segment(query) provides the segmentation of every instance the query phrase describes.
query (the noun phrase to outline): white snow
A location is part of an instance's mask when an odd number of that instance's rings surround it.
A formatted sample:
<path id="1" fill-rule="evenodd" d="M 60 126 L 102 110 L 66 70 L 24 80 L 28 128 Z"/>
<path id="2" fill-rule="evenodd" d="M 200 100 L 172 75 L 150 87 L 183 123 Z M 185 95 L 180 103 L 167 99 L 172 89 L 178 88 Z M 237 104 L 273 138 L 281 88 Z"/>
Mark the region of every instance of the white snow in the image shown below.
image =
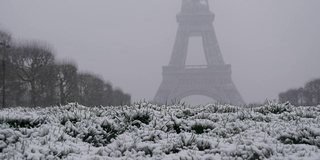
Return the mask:
<path id="1" fill-rule="evenodd" d="M 260 107 L 250 108 L 215 104 L 203 106 L 191 107 L 181 105 L 165 106 L 159 106 L 148 103 L 141 103 L 129 106 L 96 107 L 92 108 L 73 103 L 62 107 L 34 108 L 9 108 L 0 110 L 0 159 L 121 159 L 209 159 L 304 159 L 315 160 L 320 158 L 320 106 L 297 107 L 286 104 L 271 103 Z"/>

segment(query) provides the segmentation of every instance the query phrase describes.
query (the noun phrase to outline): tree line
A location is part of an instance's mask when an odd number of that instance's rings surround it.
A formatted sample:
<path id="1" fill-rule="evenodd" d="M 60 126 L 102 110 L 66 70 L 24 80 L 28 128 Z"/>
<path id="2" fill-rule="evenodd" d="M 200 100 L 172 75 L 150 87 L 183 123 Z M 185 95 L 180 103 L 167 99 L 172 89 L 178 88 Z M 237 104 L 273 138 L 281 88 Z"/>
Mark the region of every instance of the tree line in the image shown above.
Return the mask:
<path id="1" fill-rule="evenodd" d="M 0 102 L 8 107 L 21 106 L 29 106 L 33 107 L 40 106 L 45 107 L 59 104 L 63 105 L 72 102 L 76 102 L 88 106 L 99 106 L 122 105 L 131 103 L 131 97 L 129 94 L 125 93 L 119 88 L 114 89 L 110 83 L 106 83 L 102 78 L 94 74 L 87 72 L 79 72 L 76 64 L 70 61 L 56 61 L 51 47 L 45 43 L 36 41 L 11 44 L 9 48 L 4 45 L 12 43 L 11 36 L 6 32 L 0 30 L 0 42 L 2 42 L 0 48 L 1 55 L 0 70 L 2 73 L 0 76 L 1 93 Z"/>
<path id="2" fill-rule="evenodd" d="M 279 94 L 279 101 L 281 102 L 285 102 L 289 101 L 292 104 L 298 106 L 310 106 L 319 105 L 320 103 L 320 79 L 316 79 L 306 83 L 305 86 L 297 89 L 291 89 L 285 92 Z"/>

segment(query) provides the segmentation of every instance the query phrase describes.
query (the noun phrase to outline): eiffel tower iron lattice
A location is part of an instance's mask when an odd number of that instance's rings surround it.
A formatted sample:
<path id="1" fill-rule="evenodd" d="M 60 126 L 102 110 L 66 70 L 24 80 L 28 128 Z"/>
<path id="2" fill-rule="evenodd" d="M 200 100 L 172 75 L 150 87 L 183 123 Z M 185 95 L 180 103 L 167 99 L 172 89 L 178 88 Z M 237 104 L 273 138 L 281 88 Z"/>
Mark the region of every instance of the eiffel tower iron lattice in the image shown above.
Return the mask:
<path id="1" fill-rule="evenodd" d="M 228 103 L 236 105 L 245 104 L 241 96 L 233 82 L 231 76 L 231 65 L 227 65 L 225 64 L 218 44 L 213 25 L 215 15 L 210 10 L 208 0 L 182 0 L 182 5 L 181 12 L 177 15 L 178 29 L 170 61 L 168 66 L 163 66 L 163 79 L 153 101 L 160 104 L 170 104 L 192 95 L 201 95 L 209 97 L 219 102 Z M 186 65 L 186 61 L 189 39 L 192 36 L 202 37 L 203 49 L 207 65 L 194 65 L 190 66 Z"/>

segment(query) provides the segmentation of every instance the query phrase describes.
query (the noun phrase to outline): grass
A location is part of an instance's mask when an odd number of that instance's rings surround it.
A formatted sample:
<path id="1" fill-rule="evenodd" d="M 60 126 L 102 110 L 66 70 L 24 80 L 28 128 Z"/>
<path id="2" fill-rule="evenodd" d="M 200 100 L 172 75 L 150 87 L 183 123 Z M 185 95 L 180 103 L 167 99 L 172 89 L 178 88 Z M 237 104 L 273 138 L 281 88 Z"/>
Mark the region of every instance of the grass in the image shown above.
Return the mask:
<path id="1" fill-rule="evenodd" d="M 298 107 L 287 104 L 269 103 L 255 107 L 242 107 L 216 104 L 193 107 L 180 104 L 169 106 L 160 106 L 144 102 L 128 106 L 95 107 L 91 108 L 75 104 L 45 108 L 9 108 L 0 110 L 0 159 L 13 159 L 13 155 L 17 159 L 81 159 L 84 153 L 90 159 L 100 159 L 96 157 L 121 158 L 130 157 L 134 159 L 144 159 L 149 158 L 164 159 L 234 159 L 238 157 L 244 159 L 284 159 L 288 157 L 320 157 L 320 151 L 320 106 Z"/>

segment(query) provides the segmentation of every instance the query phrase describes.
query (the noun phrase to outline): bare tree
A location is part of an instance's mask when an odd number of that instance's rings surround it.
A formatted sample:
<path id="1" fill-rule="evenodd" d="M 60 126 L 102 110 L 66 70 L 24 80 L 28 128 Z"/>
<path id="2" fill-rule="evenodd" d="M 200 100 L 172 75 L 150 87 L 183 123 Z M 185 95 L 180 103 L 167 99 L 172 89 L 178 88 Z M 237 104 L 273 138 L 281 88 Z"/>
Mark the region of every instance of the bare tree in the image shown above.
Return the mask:
<path id="1" fill-rule="evenodd" d="M 2 74 L 0 75 L 1 77 L 1 100 L 2 108 L 5 107 L 6 107 L 6 103 L 7 99 L 6 95 L 8 88 L 6 87 L 7 79 L 6 81 L 7 75 L 6 76 L 7 69 L 6 65 L 7 63 L 7 58 L 8 54 L 6 54 L 7 52 L 7 48 L 11 47 L 10 46 L 9 44 L 11 40 L 11 34 L 8 32 L 1 30 L 0 31 L 0 43 L 1 61 L 1 72 Z"/>
<path id="2" fill-rule="evenodd" d="M 37 42 L 33 42 L 31 43 L 27 43 L 22 45 L 18 45 L 12 55 L 12 63 L 16 68 L 18 76 L 21 80 L 29 85 L 30 89 L 30 101 L 32 106 L 36 106 L 39 105 L 40 100 L 44 95 L 45 87 L 45 83 L 49 81 L 46 76 L 42 76 L 48 71 L 48 66 L 52 65 L 54 61 L 54 56 L 49 46 L 45 44 Z"/>
<path id="3" fill-rule="evenodd" d="M 69 102 L 74 102 L 78 101 L 79 91 L 77 69 L 75 63 L 67 62 L 61 62 L 63 63 L 56 64 L 57 85 L 58 86 L 59 94 L 59 103 L 63 105 L 68 103 Z"/>
<path id="4" fill-rule="evenodd" d="M 283 93 L 280 93 L 279 96 L 279 102 L 291 101 L 290 102 L 291 104 L 296 105 L 316 105 L 320 104 L 320 79 L 316 79 L 311 81 L 310 81 L 305 84 L 304 88 L 295 89 L 291 89 Z"/>
<path id="5" fill-rule="evenodd" d="M 112 85 L 110 83 L 106 83 L 98 76 L 93 75 L 89 73 L 82 73 L 78 75 L 79 79 L 78 81 L 79 87 L 79 102 L 84 105 L 91 106 L 104 106 L 119 105 L 130 104 L 130 102 L 131 98 L 129 94 L 124 94 L 120 88 L 114 90 L 112 89 Z"/>
<path id="6" fill-rule="evenodd" d="M 109 106 L 113 105 L 113 88 L 111 84 L 112 83 L 108 83 L 104 84 L 104 100 L 103 105 L 105 106 Z"/>
<path id="7" fill-rule="evenodd" d="M 99 106 L 104 105 L 104 100 L 103 100 L 105 95 L 104 92 L 104 81 L 100 78 L 99 77 L 89 73 L 82 73 L 78 75 L 79 93 L 80 95 L 79 102 L 85 105 L 90 106 Z"/>
<path id="8" fill-rule="evenodd" d="M 56 92 L 56 84 L 57 78 L 55 74 L 55 65 L 53 64 L 49 64 L 43 68 L 43 70 L 36 79 L 37 84 L 38 100 L 37 105 L 40 105 L 44 107 L 47 106 L 51 106 L 55 104 L 56 104 L 58 97 L 57 99 Z"/>
<path id="9" fill-rule="evenodd" d="M 299 89 L 291 89 L 285 92 L 279 94 L 279 102 L 281 102 L 281 103 L 289 101 L 291 104 L 296 105 L 300 105 L 299 102 L 299 95 L 303 89 L 301 88 Z"/>
<path id="10" fill-rule="evenodd" d="M 113 105 L 128 105 L 132 102 L 130 102 L 131 100 L 131 96 L 128 94 L 123 93 L 123 91 L 119 88 L 118 88 L 114 90 L 113 93 Z"/>
<path id="11" fill-rule="evenodd" d="M 11 33 L 9 31 L 5 31 L 0 29 L 0 43 L 3 43 L 10 44 L 11 40 L 12 40 Z"/>
<path id="12" fill-rule="evenodd" d="M 128 94 L 123 93 L 121 89 L 113 90 L 111 83 L 106 83 L 98 76 L 88 73 L 77 74 L 78 69 L 75 63 L 67 62 L 54 63 L 54 55 L 48 44 L 34 41 L 35 42 L 29 42 L 16 44 L 8 50 L 3 49 L 11 40 L 11 36 L 7 32 L 0 30 L 0 46 L 1 58 L 0 65 L 2 73 L 0 76 L 1 88 L 1 96 L 0 101 L 3 105 L 7 103 L 11 106 L 50 106 L 58 103 L 63 105 L 69 102 L 75 102 L 77 101 L 88 106 L 98 106 L 103 105 L 105 106 L 125 104 L 130 104 L 131 96 Z M 6 92 L 8 96 L 4 96 Z"/>
<path id="13" fill-rule="evenodd" d="M 316 105 L 320 104 L 320 79 L 316 79 L 314 80 L 313 80 L 305 84 L 305 87 L 304 87 L 306 91 L 310 93 L 310 102 L 308 102 L 312 105 Z"/>

